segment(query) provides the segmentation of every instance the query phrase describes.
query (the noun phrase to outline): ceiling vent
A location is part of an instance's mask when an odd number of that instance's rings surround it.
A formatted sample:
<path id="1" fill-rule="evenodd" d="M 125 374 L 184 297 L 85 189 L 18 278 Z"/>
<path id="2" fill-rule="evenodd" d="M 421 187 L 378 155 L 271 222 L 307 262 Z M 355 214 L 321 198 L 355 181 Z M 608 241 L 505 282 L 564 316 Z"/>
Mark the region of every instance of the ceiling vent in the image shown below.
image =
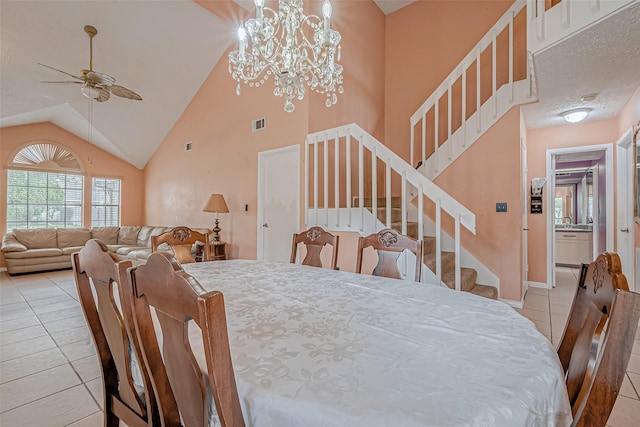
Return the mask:
<path id="1" fill-rule="evenodd" d="M 184 147 L 184 151 L 187 152 L 192 151 L 193 147 L 193 143 L 194 142 L 190 141 L 186 143 L 185 143 Z"/>
<path id="2" fill-rule="evenodd" d="M 252 131 L 255 132 L 265 129 L 266 123 L 265 117 L 263 117 L 258 119 L 257 119 L 252 122 Z"/>

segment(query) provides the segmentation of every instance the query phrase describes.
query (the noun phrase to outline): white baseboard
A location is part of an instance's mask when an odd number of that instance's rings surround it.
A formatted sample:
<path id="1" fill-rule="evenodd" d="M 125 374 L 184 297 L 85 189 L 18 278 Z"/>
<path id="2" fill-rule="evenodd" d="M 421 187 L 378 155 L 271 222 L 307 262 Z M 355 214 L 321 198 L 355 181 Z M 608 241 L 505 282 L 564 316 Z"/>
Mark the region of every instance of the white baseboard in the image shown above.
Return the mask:
<path id="1" fill-rule="evenodd" d="M 547 283 L 539 282 L 527 281 L 529 287 L 539 288 L 546 289 L 551 289 L 551 285 L 550 287 Z"/>
<path id="2" fill-rule="evenodd" d="M 518 301 L 503 299 L 501 298 L 498 300 L 514 308 L 518 308 L 521 309 L 524 307 L 524 303 L 522 299 L 522 301 Z"/>
<path id="3" fill-rule="evenodd" d="M 5 267 L 0 267 L 0 272 L 8 271 L 7 270 L 7 268 Z"/>

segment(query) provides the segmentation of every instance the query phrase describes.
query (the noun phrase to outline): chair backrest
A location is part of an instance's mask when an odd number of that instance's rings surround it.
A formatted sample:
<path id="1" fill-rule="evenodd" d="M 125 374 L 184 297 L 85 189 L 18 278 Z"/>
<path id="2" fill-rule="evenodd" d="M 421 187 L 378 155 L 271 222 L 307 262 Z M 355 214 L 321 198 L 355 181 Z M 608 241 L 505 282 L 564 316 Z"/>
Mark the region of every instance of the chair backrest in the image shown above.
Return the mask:
<path id="1" fill-rule="evenodd" d="M 120 420 L 131 426 L 147 426 L 158 425 L 159 415 L 155 398 L 134 330 L 131 301 L 127 297 L 126 287 L 131 286 L 126 271 L 131 265 L 131 261 L 119 261 L 117 257 L 108 251 L 106 245 L 98 240 L 92 239 L 87 242 L 82 250 L 72 254 L 72 263 L 79 299 L 88 325 L 94 340 L 102 370 L 105 426 L 113 427 L 118 426 Z M 140 367 L 144 392 L 140 393 L 134 383 L 131 371 L 132 351 L 135 355 Z M 95 293 L 95 300 L 92 288 L 92 283 Z M 117 296 L 113 290 L 117 287 Z"/>
<path id="2" fill-rule="evenodd" d="M 420 282 L 421 276 L 423 257 L 422 241 L 417 241 L 407 236 L 403 235 L 392 229 L 387 228 L 373 234 L 359 238 L 357 259 L 356 262 L 356 272 L 361 274 L 363 252 L 364 248 L 371 247 L 377 251 L 378 255 L 378 262 L 372 273 L 372 275 L 393 278 L 402 279 L 402 276 L 397 266 L 397 262 L 400 255 L 404 250 L 408 250 L 415 254 L 416 258 L 415 273 L 415 281 Z"/>
<path id="3" fill-rule="evenodd" d="M 626 277 L 622 274 L 620 259 L 616 253 L 603 253 L 589 265 L 584 274 L 583 284 L 577 291 L 561 346 L 565 352 L 570 343 L 574 342 L 566 373 L 567 390 L 572 407 L 573 426 L 605 426 L 623 381 L 626 369 L 630 356 L 640 315 L 640 294 L 629 292 Z M 563 346 L 566 335 L 567 343 Z"/>
<path id="4" fill-rule="evenodd" d="M 179 425 L 181 416 L 186 427 L 208 425 L 210 414 L 210 402 L 213 398 L 221 426 L 244 426 L 235 380 L 230 352 L 223 296 L 220 292 L 206 292 L 194 278 L 182 270 L 181 265 L 167 252 L 150 254 L 146 264 L 130 269 L 135 317 L 135 326 L 142 345 L 143 356 L 151 375 L 151 379 L 165 425 Z M 201 330 L 208 375 L 202 372 L 189 342 L 188 324 L 192 320 Z M 163 341 L 161 354 L 151 312 L 152 306 L 155 310 Z"/>
<path id="5" fill-rule="evenodd" d="M 338 248 L 339 236 L 335 236 L 320 227 L 315 226 L 298 234 L 293 234 L 292 248 L 290 262 L 295 263 L 298 245 L 301 243 L 306 246 L 306 255 L 301 264 L 317 267 L 323 267 L 320 255 L 323 247 L 328 244 L 332 246 L 331 269 L 335 270 L 337 266 Z"/>
<path id="6" fill-rule="evenodd" d="M 184 226 L 179 226 L 157 236 L 152 236 L 151 240 L 152 246 L 152 253 L 158 252 L 158 247 L 164 243 L 168 244 L 173 250 L 175 258 L 181 263 L 190 263 L 198 261 L 211 261 L 210 250 L 209 235 L 201 233 Z M 202 260 L 196 258 L 192 253 L 193 245 L 197 243 L 204 244 L 204 255 Z"/>

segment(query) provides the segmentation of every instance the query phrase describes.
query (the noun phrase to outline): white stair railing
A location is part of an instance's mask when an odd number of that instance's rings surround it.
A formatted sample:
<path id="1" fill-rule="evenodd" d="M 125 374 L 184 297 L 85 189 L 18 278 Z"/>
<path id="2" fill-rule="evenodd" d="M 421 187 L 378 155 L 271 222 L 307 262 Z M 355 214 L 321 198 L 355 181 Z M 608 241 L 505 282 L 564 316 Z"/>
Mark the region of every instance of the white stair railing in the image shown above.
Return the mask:
<path id="1" fill-rule="evenodd" d="M 528 33 L 527 42 L 527 48 L 534 55 L 539 53 L 551 46 L 619 10 L 634 3 L 638 3 L 638 0 L 563 0 L 551 7 L 549 0 L 527 0 Z"/>
<path id="2" fill-rule="evenodd" d="M 305 220 L 307 227 L 317 225 L 329 229 L 367 233 L 379 230 L 377 215 L 378 197 L 383 193 L 387 207 L 392 207 L 392 181 L 400 180 L 402 217 L 401 233 L 407 234 L 407 206 L 409 195 L 408 187 L 413 186 L 412 191 L 417 193 L 418 223 L 418 239 L 422 240 L 424 236 L 423 217 L 426 211 L 425 198 L 434 203 L 436 227 L 436 274 L 439 284 L 442 280 L 441 261 L 442 213 L 449 215 L 454 221 L 453 234 L 455 250 L 455 290 L 461 290 L 460 238 L 462 226 L 475 235 L 476 221 L 474 214 L 371 135 L 355 124 L 351 124 L 307 135 L 305 147 Z M 384 164 L 385 191 L 378 192 L 378 162 Z M 391 209 L 387 208 L 384 226 L 391 228 L 392 224 Z M 371 198 L 371 215 L 365 215 L 365 197 Z M 365 163 L 365 153 L 370 160 L 370 164 Z M 352 176 L 357 176 L 357 184 L 352 182 Z M 358 206 L 353 206 L 356 196 L 358 200 Z M 365 224 L 365 217 L 372 222 Z M 365 186 L 371 191 L 365 193 Z"/>
<path id="3" fill-rule="evenodd" d="M 527 73 L 524 80 L 514 81 L 514 66 L 526 53 L 516 55 L 514 43 L 514 19 L 526 7 L 526 0 L 516 0 L 513 4 L 487 33 L 444 80 L 410 118 L 411 131 L 410 142 L 410 164 L 416 165 L 416 152 L 422 162 L 429 158 L 430 163 L 428 168 L 421 168 L 422 172 L 432 180 L 439 174 L 513 106 L 534 100 L 535 96 L 531 91 L 530 78 L 530 65 L 526 64 Z M 497 38 L 506 30 L 508 34 L 508 48 L 506 61 L 508 65 L 508 78 L 506 84 L 498 86 L 498 63 L 502 61 L 503 50 L 498 48 Z M 487 72 L 491 72 L 491 92 L 483 105 L 482 101 L 482 82 Z M 467 111 L 468 88 L 475 84 L 475 101 L 474 112 Z M 487 68 L 481 66 L 481 56 L 487 49 L 491 49 L 491 65 Z M 440 141 L 440 125 L 441 115 L 446 115 L 446 135 L 443 142 Z M 453 129 L 453 114 L 459 114 L 461 118 L 460 127 Z M 440 101 L 446 97 L 448 106 L 446 111 L 440 111 Z M 469 71 L 475 72 L 475 82 L 468 82 L 467 75 Z M 453 89 L 457 85 L 461 86 L 460 95 L 454 98 Z M 427 137 L 434 137 L 433 147 L 427 147 Z M 420 148 L 416 150 L 416 131 L 419 137 Z M 426 117 L 433 109 L 434 120 L 430 120 Z"/>

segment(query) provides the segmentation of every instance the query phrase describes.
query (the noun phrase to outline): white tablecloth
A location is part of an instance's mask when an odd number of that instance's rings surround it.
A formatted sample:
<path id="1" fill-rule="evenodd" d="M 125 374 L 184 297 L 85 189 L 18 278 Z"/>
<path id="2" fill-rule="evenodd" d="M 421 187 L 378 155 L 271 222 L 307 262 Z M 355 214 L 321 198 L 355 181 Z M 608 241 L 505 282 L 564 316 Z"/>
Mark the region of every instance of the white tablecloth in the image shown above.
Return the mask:
<path id="1" fill-rule="evenodd" d="M 295 265 L 235 260 L 191 264 L 183 266 L 208 290 L 219 290 L 224 294 L 233 363 L 246 422 L 251 426 L 350 426 L 562 426 L 570 424 L 571 414 L 560 364 L 552 344 L 529 321 L 503 303 L 443 288 L 411 282 Z"/>

